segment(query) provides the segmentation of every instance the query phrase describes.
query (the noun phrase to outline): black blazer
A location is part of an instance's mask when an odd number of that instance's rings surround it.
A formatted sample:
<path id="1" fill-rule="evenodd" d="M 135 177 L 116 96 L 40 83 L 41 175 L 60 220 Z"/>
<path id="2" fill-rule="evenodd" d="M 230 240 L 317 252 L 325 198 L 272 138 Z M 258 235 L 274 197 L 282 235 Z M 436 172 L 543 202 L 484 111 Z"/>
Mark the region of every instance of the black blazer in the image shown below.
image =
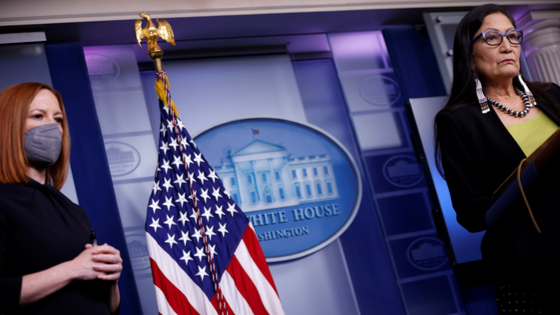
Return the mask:
<path id="1" fill-rule="evenodd" d="M 0 184 L 0 314 L 53 315 L 71 315 L 75 314 L 86 315 L 109 315 L 109 309 L 106 300 L 110 284 L 101 280 L 83 281 L 73 281 L 68 285 L 52 294 L 30 305 L 19 306 L 20 295 L 23 275 L 39 272 L 66 261 L 72 260 L 82 252 L 91 239 L 92 227 L 84 210 L 64 196 L 60 191 L 49 185 L 42 185 L 30 179 L 29 183 L 13 184 Z"/>
<path id="2" fill-rule="evenodd" d="M 436 117 L 437 134 L 442 156 L 442 164 L 458 222 L 470 232 L 482 231 L 487 229 L 485 214 L 497 199 L 493 192 L 518 166 L 521 160 L 526 157 L 522 150 L 503 124 L 491 105 L 489 113 L 483 115 L 479 104 L 473 104 L 461 108 L 440 112 Z M 482 251 L 484 259 L 491 256 L 511 256 L 513 248 L 503 233 L 496 231 L 488 231 L 483 240 Z M 539 108 L 560 127 L 560 116 L 557 108 L 560 106 L 560 87 L 554 85 L 546 91 L 553 104 L 543 99 L 536 99 Z"/>

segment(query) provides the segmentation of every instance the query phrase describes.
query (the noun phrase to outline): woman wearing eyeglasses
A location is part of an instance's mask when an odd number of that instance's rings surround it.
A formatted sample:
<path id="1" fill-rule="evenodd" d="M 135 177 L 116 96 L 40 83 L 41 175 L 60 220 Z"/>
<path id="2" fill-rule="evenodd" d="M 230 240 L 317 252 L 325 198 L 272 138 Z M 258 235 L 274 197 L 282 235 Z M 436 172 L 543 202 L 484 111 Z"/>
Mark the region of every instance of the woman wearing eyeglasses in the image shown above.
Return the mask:
<path id="1" fill-rule="evenodd" d="M 492 193 L 519 165 L 522 160 L 528 156 L 560 127 L 560 115 L 557 108 L 560 104 L 560 87 L 551 83 L 546 84 L 526 82 L 520 74 L 520 56 L 523 31 L 516 29 L 515 22 L 510 13 L 498 6 L 489 4 L 475 8 L 465 16 L 458 26 L 454 41 L 454 77 L 450 99 L 436 117 L 436 158 L 449 187 L 458 222 L 470 232 L 487 231 L 483 239 L 481 248 L 484 262 L 493 278 L 499 314 L 519 313 L 530 314 L 559 314 L 556 304 L 560 304 L 559 284 L 558 249 L 550 248 L 545 258 L 526 264 L 528 252 L 521 251 L 514 243 L 512 231 L 517 228 L 518 221 L 507 222 L 507 218 L 496 227 L 488 228 L 485 215 L 499 197 Z"/>

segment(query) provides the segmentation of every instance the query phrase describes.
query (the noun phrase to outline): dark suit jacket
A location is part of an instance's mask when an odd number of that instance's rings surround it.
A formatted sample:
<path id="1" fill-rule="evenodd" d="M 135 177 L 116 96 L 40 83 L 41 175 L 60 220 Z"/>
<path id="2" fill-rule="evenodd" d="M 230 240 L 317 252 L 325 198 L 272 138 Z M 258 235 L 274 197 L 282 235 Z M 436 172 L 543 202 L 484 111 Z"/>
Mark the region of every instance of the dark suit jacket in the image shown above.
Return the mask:
<path id="1" fill-rule="evenodd" d="M 489 113 L 483 114 L 478 103 L 460 108 L 441 112 L 436 117 L 437 133 L 442 155 L 442 163 L 458 222 L 469 231 L 474 232 L 487 230 L 485 214 L 499 197 L 492 194 L 495 190 L 518 166 L 521 160 L 526 157 L 522 150 L 503 124 L 492 106 Z M 510 260 L 519 261 L 508 235 L 503 231 L 492 231 L 487 232 L 483 240 L 482 251 L 484 260 Z M 542 99 L 537 98 L 538 107 L 560 127 L 560 116 L 556 107 L 560 106 L 560 87 L 555 85 L 548 90 L 548 95 L 554 104 Z"/>
<path id="2" fill-rule="evenodd" d="M 20 184 L 0 184 L 0 314 L 9 315 L 13 314 L 68 315 L 78 314 L 101 315 L 110 313 L 106 300 L 108 293 L 107 283 L 99 280 L 85 281 L 74 281 L 65 287 L 35 303 L 20 307 L 19 302 L 23 275 L 45 270 L 53 266 L 73 259 L 85 249 L 85 244 L 90 242 L 92 228 L 85 212 L 81 207 L 73 203 L 55 188 L 49 185 L 42 185 L 30 179 L 30 183 Z"/>

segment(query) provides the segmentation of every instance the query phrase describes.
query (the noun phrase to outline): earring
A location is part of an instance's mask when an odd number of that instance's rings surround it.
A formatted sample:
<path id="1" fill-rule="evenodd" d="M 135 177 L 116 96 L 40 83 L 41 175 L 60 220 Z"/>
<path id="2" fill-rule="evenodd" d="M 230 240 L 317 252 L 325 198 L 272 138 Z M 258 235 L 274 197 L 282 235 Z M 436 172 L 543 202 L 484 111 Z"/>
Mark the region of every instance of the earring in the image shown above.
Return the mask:
<path id="1" fill-rule="evenodd" d="M 476 91 L 480 106 L 483 114 L 490 112 L 490 109 L 488 105 L 488 101 L 486 97 L 483 92 L 481 83 L 477 75 L 477 73 L 475 69 L 474 71 L 474 75 L 476 87 Z"/>
<path id="2" fill-rule="evenodd" d="M 526 95 L 528 100 L 531 105 L 536 106 L 537 104 L 535 99 L 532 93 L 529 89 L 525 82 L 523 80 L 521 74 L 518 74 L 518 78 L 520 82 L 524 89 L 525 95 Z"/>

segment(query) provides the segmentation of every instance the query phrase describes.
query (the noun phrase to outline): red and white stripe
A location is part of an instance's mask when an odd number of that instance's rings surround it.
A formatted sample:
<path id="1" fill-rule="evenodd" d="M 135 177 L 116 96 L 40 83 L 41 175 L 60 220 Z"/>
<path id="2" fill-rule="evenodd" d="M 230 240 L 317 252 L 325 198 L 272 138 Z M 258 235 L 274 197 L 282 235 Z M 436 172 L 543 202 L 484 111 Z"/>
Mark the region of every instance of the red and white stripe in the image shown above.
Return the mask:
<path id="1" fill-rule="evenodd" d="M 220 283 L 226 302 L 228 314 L 233 315 L 283 315 L 284 311 L 270 272 L 254 231 L 251 225 L 249 225 L 228 267 L 220 279 Z M 200 287 L 195 283 L 191 279 L 171 256 L 161 248 L 148 232 L 147 234 L 148 246 L 158 305 L 159 313 L 163 315 L 190 314 L 210 315 L 219 314 L 216 296 L 210 302 Z"/>

